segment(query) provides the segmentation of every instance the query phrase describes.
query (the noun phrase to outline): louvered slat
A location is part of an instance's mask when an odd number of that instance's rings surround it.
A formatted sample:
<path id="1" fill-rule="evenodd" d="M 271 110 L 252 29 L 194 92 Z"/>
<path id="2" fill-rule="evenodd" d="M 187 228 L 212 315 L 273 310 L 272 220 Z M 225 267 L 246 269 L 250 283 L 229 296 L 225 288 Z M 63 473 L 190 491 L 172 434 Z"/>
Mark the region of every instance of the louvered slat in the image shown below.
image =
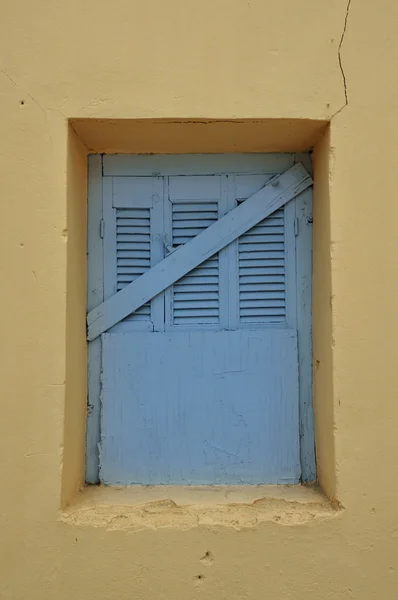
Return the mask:
<path id="1" fill-rule="evenodd" d="M 176 283 L 173 287 L 173 325 L 215 324 L 219 323 L 219 266 L 218 255 L 207 260 Z M 194 237 L 198 235 L 218 219 L 218 206 L 217 202 L 204 201 L 195 203 L 176 203 L 172 205 L 172 224 L 173 248 L 186 243 Z"/>
<path id="2" fill-rule="evenodd" d="M 150 268 L 151 257 L 150 254 L 150 208 L 141 208 L 132 210 L 122 209 L 117 209 L 116 216 L 116 235 L 117 257 L 117 289 L 118 291 L 136 279 Z M 127 317 L 125 321 L 140 321 L 150 319 L 150 302 Z"/>
<path id="3" fill-rule="evenodd" d="M 238 240 L 239 294 L 239 309 L 240 323 L 257 323 L 284 322 L 286 315 L 285 276 L 284 210 L 283 208 L 274 213 L 254 227 Z"/>

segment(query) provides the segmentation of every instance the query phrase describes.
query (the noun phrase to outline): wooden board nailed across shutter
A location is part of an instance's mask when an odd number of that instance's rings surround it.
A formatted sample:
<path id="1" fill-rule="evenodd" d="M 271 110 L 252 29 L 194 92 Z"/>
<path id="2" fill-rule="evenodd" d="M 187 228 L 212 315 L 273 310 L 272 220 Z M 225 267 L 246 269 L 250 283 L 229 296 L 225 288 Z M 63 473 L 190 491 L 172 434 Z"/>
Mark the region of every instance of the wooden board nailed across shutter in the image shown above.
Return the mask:
<path id="1" fill-rule="evenodd" d="M 239 301 L 239 315 L 241 323 L 255 323 L 282 322 L 286 319 L 285 256 L 284 208 L 280 208 L 238 239 Z"/>
<path id="2" fill-rule="evenodd" d="M 173 304 L 172 315 L 174 325 L 215 324 L 219 324 L 219 264 L 218 253 L 186 275 L 173 286 L 172 299 Z M 186 243 L 212 224 L 218 219 L 218 201 L 199 201 L 195 203 L 172 203 L 172 242 L 174 248 Z"/>
<path id="3" fill-rule="evenodd" d="M 119 291 L 124 287 L 136 279 L 150 268 L 151 253 L 150 242 L 150 208 L 138 208 L 134 209 L 116 209 L 116 239 L 117 261 L 117 291 Z M 151 313 L 150 303 L 147 303 L 125 319 L 131 321 L 136 321 L 149 320 Z"/>

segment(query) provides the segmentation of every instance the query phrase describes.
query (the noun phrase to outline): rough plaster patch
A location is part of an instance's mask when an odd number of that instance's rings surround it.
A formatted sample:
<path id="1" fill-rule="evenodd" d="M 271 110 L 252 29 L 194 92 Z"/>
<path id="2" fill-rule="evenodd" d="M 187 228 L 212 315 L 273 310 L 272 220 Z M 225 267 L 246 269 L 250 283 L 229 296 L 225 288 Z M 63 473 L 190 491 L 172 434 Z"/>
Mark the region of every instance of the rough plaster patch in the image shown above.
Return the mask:
<path id="1" fill-rule="evenodd" d="M 159 486 L 142 492 L 138 495 L 133 491 L 129 504 L 128 499 L 129 490 L 121 488 L 88 488 L 81 493 L 76 502 L 60 515 L 61 520 L 71 525 L 101 527 L 111 531 L 121 530 L 134 531 L 146 529 L 169 528 L 189 529 L 200 526 L 213 527 L 217 526 L 233 528 L 239 530 L 246 528 L 254 528 L 264 521 L 289 526 L 315 522 L 336 517 L 341 513 L 341 509 L 332 505 L 321 493 L 316 490 L 299 486 L 276 486 L 278 490 L 264 495 L 260 494 L 268 491 L 271 486 L 254 486 L 255 490 L 247 488 L 212 488 L 211 492 L 200 488 L 180 488 L 173 491 L 166 487 Z M 211 564 L 213 557 L 205 555 L 202 560 L 202 564 Z"/>

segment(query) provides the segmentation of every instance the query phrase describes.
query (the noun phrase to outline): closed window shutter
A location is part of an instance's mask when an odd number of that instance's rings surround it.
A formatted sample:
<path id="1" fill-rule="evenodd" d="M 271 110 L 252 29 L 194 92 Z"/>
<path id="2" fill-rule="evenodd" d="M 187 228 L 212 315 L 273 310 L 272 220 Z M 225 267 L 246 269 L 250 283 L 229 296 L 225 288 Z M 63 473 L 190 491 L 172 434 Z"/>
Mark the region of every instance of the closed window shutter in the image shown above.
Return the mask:
<path id="1" fill-rule="evenodd" d="M 135 209 L 116 209 L 116 241 L 117 263 L 117 292 L 147 271 L 150 267 L 151 258 L 150 233 L 150 208 L 137 208 Z M 151 315 L 151 308 L 149 302 L 130 315 L 126 320 L 133 321 L 149 320 Z"/>
<path id="2" fill-rule="evenodd" d="M 213 324 L 219 324 L 219 260 L 217 254 L 203 263 L 175 284 L 172 291 L 172 317 L 174 325 Z M 186 243 L 199 234 L 218 219 L 218 203 L 213 201 L 205 201 L 196 203 L 178 203 L 172 205 L 172 242 L 174 248 Z"/>
<path id="3" fill-rule="evenodd" d="M 239 292 L 239 319 L 241 324 L 259 323 L 282 322 L 286 320 L 285 249 L 285 226 L 284 209 L 282 207 L 238 239 L 238 270 Z"/>

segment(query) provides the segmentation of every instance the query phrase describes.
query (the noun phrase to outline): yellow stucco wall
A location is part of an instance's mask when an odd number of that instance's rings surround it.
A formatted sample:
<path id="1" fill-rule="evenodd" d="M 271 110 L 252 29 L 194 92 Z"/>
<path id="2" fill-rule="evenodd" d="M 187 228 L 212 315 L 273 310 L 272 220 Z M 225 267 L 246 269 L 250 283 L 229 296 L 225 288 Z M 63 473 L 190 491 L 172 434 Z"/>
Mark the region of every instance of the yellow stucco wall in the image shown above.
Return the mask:
<path id="1" fill-rule="evenodd" d="M 113 1 L 14 3 L 4 0 L 0 25 L 1 346 L 0 445 L 0 599 L 116 600 L 157 598 L 185 600 L 202 596 L 211 599 L 396 599 L 398 594 L 398 538 L 396 458 L 398 454 L 397 349 L 398 246 L 397 223 L 398 82 L 395 74 L 398 61 L 398 4 L 393 0 L 353 0 L 347 13 L 347 0 L 291 0 Z M 288 508 L 279 507 L 279 519 L 246 518 L 244 506 L 229 522 L 174 519 L 166 505 L 163 526 L 149 522 L 138 528 L 114 526 L 114 517 L 93 522 L 61 518 L 61 507 L 72 506 L 83 480 L 86 369 L 85 346 L 85 299 L 86 156 L 88 151 L 224 151 L 301 150 L 314 144 L 314 378 L 318 465 L 321 484 L 335 506 L 344 507 L 335 514 L 289 521 Z M 142 119 L 163 119 L 161 123 L 142 123 Z M 224 123 L 193 123 L 214 118 Z M 208 551 L 212 560 L 200 560 Z"/>

